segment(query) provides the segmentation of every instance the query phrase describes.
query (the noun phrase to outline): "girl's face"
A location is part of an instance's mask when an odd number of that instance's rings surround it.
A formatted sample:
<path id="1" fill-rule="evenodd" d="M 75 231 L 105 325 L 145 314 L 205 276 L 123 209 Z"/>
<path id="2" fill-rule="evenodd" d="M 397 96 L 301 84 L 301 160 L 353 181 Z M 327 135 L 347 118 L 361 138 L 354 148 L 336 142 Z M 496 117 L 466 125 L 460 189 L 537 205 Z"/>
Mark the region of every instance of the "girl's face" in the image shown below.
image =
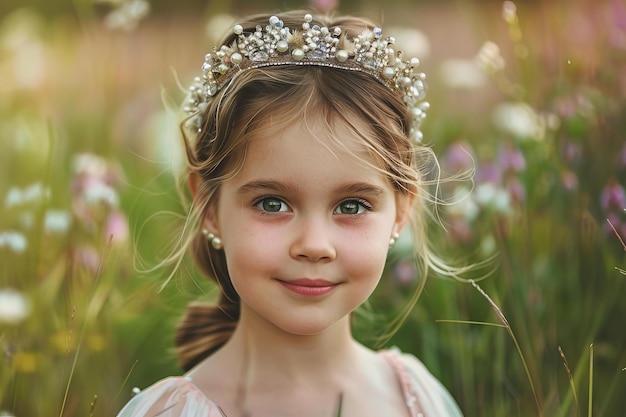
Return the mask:
<path id="1" fill-rule="evenodd" d="M 218 201 L 205 218 L 204 226 L 221 238 L 232 282 L 241 299 L 241 324 L 250 323 L 257 329 L 269 325 L 291 334 L 304 335 L 320 334 L 339 322 L 349 324 L 348 316 L 371 295 L 382 274 L 392 234 L 402 230 L 408 219 L 412 200 L 396 191 L 382 174 L 367 164 L 375 163 L 357 136 L 339 121 L 335 132 L 348 151 L 333 144 L 323 121 L 308 121 L 294 124 L 285 129 L 268 132 L 251 140 L 242 170 L 235 176 L 221 184 Z M 361 131 L 367 131 L 367 125 L 355 123 Z"/>

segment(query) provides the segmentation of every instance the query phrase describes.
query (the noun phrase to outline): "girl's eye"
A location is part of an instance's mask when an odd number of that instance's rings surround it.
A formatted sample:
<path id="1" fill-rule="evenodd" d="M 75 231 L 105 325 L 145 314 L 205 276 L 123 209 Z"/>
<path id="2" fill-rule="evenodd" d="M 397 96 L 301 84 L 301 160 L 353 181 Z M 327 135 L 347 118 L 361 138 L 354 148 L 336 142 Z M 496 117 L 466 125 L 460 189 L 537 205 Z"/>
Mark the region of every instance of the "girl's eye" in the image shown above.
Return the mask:
<path id="1" fill-rule="evenodd" d="M 286 212 L 290 210 L 286 203 L 280 199 L 275 197 L 267 197 L 260 200 L 256 203 L 256 207 L 260 209 L 265 212 Z"/>
<path id="2" fill-rule="evenodd" d="M 337 207 L 334 212 L 336 214 L 352 215 L 361 214 L 371 209 L 371 207 L 365 201 L 359 200 L 351 199 L 353 200 L 346 200 L 340 203 Z"/>

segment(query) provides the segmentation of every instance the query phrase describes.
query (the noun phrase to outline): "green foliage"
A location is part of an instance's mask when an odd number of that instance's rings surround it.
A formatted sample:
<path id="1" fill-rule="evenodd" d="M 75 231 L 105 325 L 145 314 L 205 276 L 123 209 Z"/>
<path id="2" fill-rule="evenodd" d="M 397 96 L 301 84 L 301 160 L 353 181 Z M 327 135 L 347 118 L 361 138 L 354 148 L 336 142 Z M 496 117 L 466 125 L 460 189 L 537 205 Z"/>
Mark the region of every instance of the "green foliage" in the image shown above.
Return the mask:
<path id="1" fill-rule="evenodd" d="M 492 263 L 467 274 L 464 282 L 431 278 L 410 317 L 390 342 L 418 355 L 450 389 L 467 416 L 617 416 L 626 408 L 625 337 L 623 332 L 626 250 L 619 238 L 626 238 L 626 150 L 624 136 L 626 116 L 626 32 L 619 2 L 561 2 L 548 5 L 504 3 L 503 16 L 494 17 L 493 10 L 473 14 L 476 26 L 485 25 L 485 47 L 474 50 L 477 59 L 442 63 L 429 74 L 432 108 L 424 131 L 441 157 L 445 175 L 476 168 L 476 183 L 444 182 L 441 196 L 454 202 L 439 212 L 445 229 L 433 228 L 432 239 L 455 264 L 478 264 L 493 257 Z M 175 176 L 179 162 L 178 130 L 172 108 L 183 99 L 175 78 L 186 84 L 199 70 L 198 46 L 205 22 L 166 20 L 156 15 L 139 25 L 126 21 L 114 31 L 93 17 L 103 14 L 87 2 L 76 2 L 78 21 L 60 14 L 48 23 L 35 11 L 21 8 L 0 20 L 0 77 L 0 137 L 0 344 L 5 352 L 0 371 L 0 411 L 15 415 L 112 416 L 128 399 L 134 386 L 144 387 L 165 376 L 180 373 L 172 349 L 172 331 L 188 300 L 211 296 L 213 290 L 190 265 L 183 264 L 167 287 L 159 289 L 172 271 L 166 268 L 148 270 L 170 251 L 184 222 Z M 409 249 L 403 236 L 371 304 L 373 314 L 386 320 L 402 309 L 417 278 L 403 254 Z M 357 328 L 360 339 L 379 324 Z M 482 3 L 471 2 L 465 8 L 481 11 Z M 450 10 L 442 7 L 442 21 Z"/>

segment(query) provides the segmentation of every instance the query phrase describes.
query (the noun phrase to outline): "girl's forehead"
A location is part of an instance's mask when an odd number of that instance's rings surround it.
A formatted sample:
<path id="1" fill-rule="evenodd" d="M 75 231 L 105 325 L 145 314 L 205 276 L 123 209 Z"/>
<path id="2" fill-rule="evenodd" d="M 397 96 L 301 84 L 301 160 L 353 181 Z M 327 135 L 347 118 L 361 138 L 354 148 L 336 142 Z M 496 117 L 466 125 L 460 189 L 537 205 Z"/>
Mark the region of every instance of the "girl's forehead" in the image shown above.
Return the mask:
<path id="1" fill-rule="evenodd" d="M 242 166 L 237 176 L 242 182 L 253 177 L 279 177 L 306 180 L 313 177 L 321 181 L 333 181 L 337 177 L 356 180 L 360 177 L 366 178 L 379 184 L 389 183 L 389 179 L 381 157 L 377 157 L 369 142 L 371 138 L 366 135 L 372 130 L 362 121 L 345 121 L 338 119 L 333 123 L 328 123 L 319 117 L 301 120 L 287 125 L 281 123 L 279 127 L 269 124 L 250 136 Z"/>
<path id="2" fill-rule="evenodd" d="M 325 150 L 331 155 L 344 157 L 351 156 L 361 159 L 368 159 L 372 157 L 372 142 L 376 141 L 371 128 L 365 121 L 358 117 L 342 117 L 335 115 L 325 118 L 321 116 L 307 117 L 306 116 L 286 122 L 273 118 L 262 124 L 249 136 L 249 152 L 254 150 L 261 142 L 263 147 L 281 146 L 281 141 L 288 138 L 296 138 L 300 140 L 315 143 L 320 150 Z M 312 149 L 307 146 L 307 150 Z"/>

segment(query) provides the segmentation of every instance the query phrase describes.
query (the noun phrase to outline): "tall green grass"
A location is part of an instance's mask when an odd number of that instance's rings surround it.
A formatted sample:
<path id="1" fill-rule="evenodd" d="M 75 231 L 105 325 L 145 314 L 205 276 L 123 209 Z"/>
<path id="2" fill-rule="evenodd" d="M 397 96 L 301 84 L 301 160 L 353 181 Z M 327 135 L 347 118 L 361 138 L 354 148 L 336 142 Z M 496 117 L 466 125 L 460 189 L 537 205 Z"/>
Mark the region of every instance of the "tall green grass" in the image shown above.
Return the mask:
<path id="1" fill-rule="evenodd" d="M 452 392 L 467 416 L 620 416 L 626 408 L 626 355 L 623 319 L 626 315 L 625 212 L 617 204 L 626 180 L 624 140 L 626 117 L 623 70 L 626 63 L 624 33 L 613 16 L 621 16 L 616 2 L 563 1 L 548 3 L 491 8 L 475 1 L 439 6 L 441 21 L 458 14 L 477 27 L 475 52 L 479 62 L 489 80 L 458 91 L 438 72 L 440 61 L 429 64 L 431 112 L 425 129 L 449 174 L 459 169 L 459 144 L 478 172 L 473 193 L 457 205 L 441 208 L 444 230 L 433 229 L 433 238 L 448 259 L 463 263 L 479 263 L 495 255 L 489 277 L 480 269 L 465 276 L 466 283 L 431 278 L 411 316 L 390 342 L 418 355 Z M 11 82 L 0 83 L 0 206 L 0 295 L 13 304 L 12 318 L 0 309 L 0 343 L 5 354 L 0 370 L 0 410 L 16 416 L 111 416 L 128 400 L 134 387 L 143 387 L 162 377 L 180 372 L 171 349 L 172 330 L 188 299 L 209 298 L 214 291 L 186 262 L 162 292 L 158 289 L 171 271 L 140 272 L 163 256 L 176 237 L 183 213 L 175 192 L 177 126 L 173 115 L 163 108 L 183 99 L 176 78 L 183 84 L 197 73 L 204 22 L 197 18 L 151 16 L 132 31 L 109 31 L 90 4 L 82 4 L 81 21 L 69 15 L 48 21 L 35 10 L 22 10 L 0 18 L 0 77 Z M 401 310 L 415 281 L 401 242 L 371 305 L 384 318 Z M 444 188 L 444 197 L 456 196 L 461 188 Z"/>

